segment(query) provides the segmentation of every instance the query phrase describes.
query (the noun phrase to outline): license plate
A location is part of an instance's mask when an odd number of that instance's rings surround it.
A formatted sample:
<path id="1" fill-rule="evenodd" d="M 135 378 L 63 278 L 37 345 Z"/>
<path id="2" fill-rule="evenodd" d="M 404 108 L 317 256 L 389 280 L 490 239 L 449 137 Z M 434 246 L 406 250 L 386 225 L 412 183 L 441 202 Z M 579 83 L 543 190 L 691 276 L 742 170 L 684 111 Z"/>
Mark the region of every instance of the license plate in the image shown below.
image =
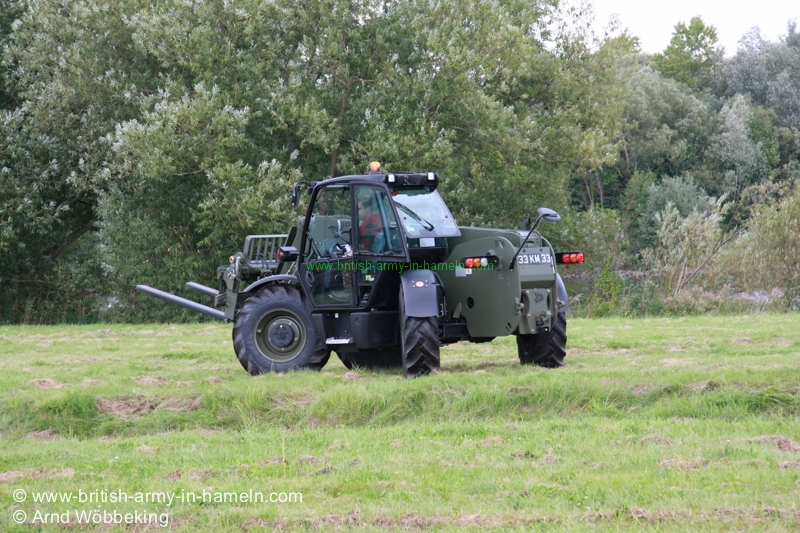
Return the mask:
<path id="1" fill-rule="evenodd" d="M 552 258 L 551 254 L 547 253 L 529 253 L 525 254 L 520 254 L 517 259 L 519 265 L 523 265 L 546 264 L 552 264 Z"/>

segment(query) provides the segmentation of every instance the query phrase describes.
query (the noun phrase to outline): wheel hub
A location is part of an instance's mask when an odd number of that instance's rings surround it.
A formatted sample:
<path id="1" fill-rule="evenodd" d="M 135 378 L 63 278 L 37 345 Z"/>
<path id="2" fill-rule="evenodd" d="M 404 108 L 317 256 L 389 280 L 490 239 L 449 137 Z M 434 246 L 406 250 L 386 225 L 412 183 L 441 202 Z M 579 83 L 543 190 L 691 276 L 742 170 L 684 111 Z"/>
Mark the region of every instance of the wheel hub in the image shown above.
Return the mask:
<path id="1" fill-rule="evenodd" d="M 273 318 L 269 323 L 263 336 L 267 349 L 272 352 L 278 354 L 284 354 L 296 349 L 301 340 L 301 333 L 299 324 L 290 317 L 283 316 L 281 317 Z"/>
<path id="2" fill-rule="evenodd" d="M 269 334 L 270 340 L 272 344 L 279 348 L 285 348 L 289 346 L 295 338 L 295 333 L 291 327 L 287 324 L 279 321 L 273 324 Z"/>
<path id="3" fill-rule="evenodd" d="M 266 313 L 259 320 L 254 334 L 256 343 L 262 355 L 273 362 L 283 362 L 290 361 L 302 351 L 306 343 L 306 333 L 305 327 L 297 316 L 283 309 L 277 309 Z"/>

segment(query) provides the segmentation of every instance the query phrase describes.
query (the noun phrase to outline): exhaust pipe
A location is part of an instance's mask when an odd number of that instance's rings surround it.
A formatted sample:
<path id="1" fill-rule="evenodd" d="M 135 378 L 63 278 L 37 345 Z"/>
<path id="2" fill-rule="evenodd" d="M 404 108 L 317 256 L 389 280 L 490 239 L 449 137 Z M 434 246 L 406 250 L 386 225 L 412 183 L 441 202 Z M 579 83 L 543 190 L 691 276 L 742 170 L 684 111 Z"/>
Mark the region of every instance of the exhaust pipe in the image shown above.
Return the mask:
<path id="1" fill-rule="evenodd" d="M 136 289 L 149 295 L 177 305 L 181 306 L 222 321 L 228 321 L 224 312 L 219 310 L 178 296 L 144 285 L 137 285 Z"/>

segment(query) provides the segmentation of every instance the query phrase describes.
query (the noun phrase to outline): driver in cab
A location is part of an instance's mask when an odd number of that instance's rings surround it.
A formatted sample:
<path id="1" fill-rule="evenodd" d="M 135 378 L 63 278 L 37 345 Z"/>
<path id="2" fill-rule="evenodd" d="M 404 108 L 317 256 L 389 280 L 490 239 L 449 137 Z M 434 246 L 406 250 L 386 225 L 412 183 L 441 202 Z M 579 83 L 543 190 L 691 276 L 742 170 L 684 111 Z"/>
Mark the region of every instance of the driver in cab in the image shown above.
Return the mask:
<path id="1" fill-rule="evenodd" d="M 382 251 L 374 248 L 379 247 L 375 237 L 380 234 L 383 228 L 380 216 L 373 208 L 373 204 L 371 199 L 363 197 L 359 197 L 358 201 L 359 239 L 359 250 L 375 252 Z"/>

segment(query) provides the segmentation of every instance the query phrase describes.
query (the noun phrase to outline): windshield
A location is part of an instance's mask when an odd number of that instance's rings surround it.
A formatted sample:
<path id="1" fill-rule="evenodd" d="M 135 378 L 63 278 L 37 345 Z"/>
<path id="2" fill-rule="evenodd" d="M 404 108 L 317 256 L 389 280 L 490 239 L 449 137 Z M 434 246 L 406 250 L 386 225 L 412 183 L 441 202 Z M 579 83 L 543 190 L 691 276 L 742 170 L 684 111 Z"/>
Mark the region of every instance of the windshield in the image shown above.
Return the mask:
<path id="1" fill-rule="evenodd" d="M 422 189 L 415 189 L 411 190 L 402 190 L 393 196 L 393 201 L 403 207 L 397 211 L 405 229 L 408 238 L 435 237 L 447 237 L 460 236 L 460 231 L 451 213 L 438 192 L 428 192 Z"/>

